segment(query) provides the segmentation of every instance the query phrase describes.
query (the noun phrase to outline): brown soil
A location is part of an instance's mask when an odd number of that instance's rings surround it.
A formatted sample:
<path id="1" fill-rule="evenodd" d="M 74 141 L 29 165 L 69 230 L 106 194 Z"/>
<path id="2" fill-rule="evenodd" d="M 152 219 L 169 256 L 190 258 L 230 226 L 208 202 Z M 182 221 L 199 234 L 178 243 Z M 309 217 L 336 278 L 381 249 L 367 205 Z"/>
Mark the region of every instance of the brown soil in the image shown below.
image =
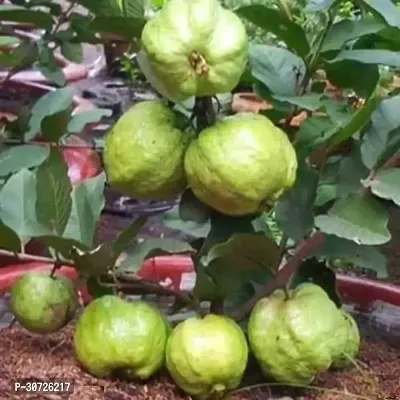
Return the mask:
<path id="1" fill-rule="evenodd" d="M 0 400 L 22 399 L 41 400 L 100 400 L 104 399 L 115 400 L 186 400 L 190 399 L 179 391 L 164 372 L 146 382 L 140 383 L 125 382 L 114 379 L 97 379 L 82 371 L 73 356 L 71 344 L 72 325 L 56 333 L 44 336 L 34 335 L 18 327 L 1 330 L 0 341 L 2 360 L 0 368 Z M 362 369 L 350 368 L 340 371 L 331 371 L 319 376 L 313 385 L 328 389 L 332 391 L 300 390 L 295 391 L 281 388 L 260 386 L 251 390 L 243 389 L 231 395 L 231 400 L 267 400 L 270 394 L 277 396 L 292 396 L 297 400 L 337 400 L 356 399 L 349 394 L 359 394 L 358 399 L 375 400 L 400 400 L 400 349 L 391 348 L 382 343 L 363 341 L 358 361 Z M 70 379 L 74 380 L 74 393 L 70 395 L 17 393 L 13 391 L 13 380 L 25 378 L 41 380 L 55 378 Z M 253 365 L 247 375 L 248 384 L 256 384 L 260 382 L 259 371 Z"/>

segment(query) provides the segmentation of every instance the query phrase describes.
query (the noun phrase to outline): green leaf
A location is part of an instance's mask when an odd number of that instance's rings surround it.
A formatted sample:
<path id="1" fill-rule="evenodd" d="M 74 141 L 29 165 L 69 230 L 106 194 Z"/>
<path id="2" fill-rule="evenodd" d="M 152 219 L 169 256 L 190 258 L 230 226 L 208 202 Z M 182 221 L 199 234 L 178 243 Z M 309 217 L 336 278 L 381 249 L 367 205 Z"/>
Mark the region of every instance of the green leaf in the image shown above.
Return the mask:
<path id="1" fill-rule="evenodd" d="M 109 117 L 112 115 L 112 111 L 108 109 L 104 109 L 98 108 L 100 109 L 95 109 L 87 111 L 80 112 L 73 115 L 70 120 L 67 129 L 68 133 L 74 133 L 78 134 L 82 132 L 87 124 L 96 123 L 100 121 L 102 117 Z"/>
<path id="2" fill-rule="evenodd" d="M 74 186 L 71 196 L 72 198 L 72 208 L 69 220 L 63 235 L 64 237 L 74 239 L 84 244 L 88 247 L 92 246 L 97 221 L 98 221 L 105 202 L 104 197 L 105 174 L 103 173 L 95 177 L 88 179 Z"/>
<path id="3" fill-rule="evenodd" d="M 396 205 L 400 206 L 400 168 L 396 168 L 394 169 L 385 170 L 379 172 L 372 181 L 368 183 L 368 185 L 373 193 L 377 196 L 384 199 L 393 201 Z"/>
<path id="4" fill-rule="evenodd" d="M 369 98 L 377 86 L 379 79 L 379 69 L 377 65 L 365 64 L 355 61 L 347 60 L 346 60 L 332 64 L 328 63 L 324 65 L 328 80 L 334 85 L 343 89 L 353 89 L 356 93 L 358 95 L 363 98 Z M 361 75 L 364 79 L 359 79 Z"/>
<path id="5" fill-rule="evenodd" d="M 146 0 L 120 0 L 120 4 L 122 9 L 123 15 L 126 17 L 130 17 L 143 18 L 145 14 L 145 8 Z"/>
<path id="6" fill-rule="evenodd" d="M 42 29 L 48 30 L 52 27 L 53 23 L 53 19 L 51 14 L 40 11 L 32 10 L 20 6 L 4 4 L 0 4 L 0 20 L 3 22 L 8 21 L 24 23 L 31 23 Z"/>
<path id="7" fill-rule="evenodd" d="M 53 50 L 45 45 L 42 48 L 40 52 L 39 59 L 38 68 L 43 75 L 54 83 L 59 86 L 64 86 L 66 83 L 66 79 L 63 72 L 61 68 L 58 64 L 54 54 Z"/>
<path id="8" fill-rule="evenodd" d="M 0 46 L 12 46 L 20 44 L 20 42 L 21 42 L 19 38 L 12 36 L 2 36 L 4 35 L 0 36 Z"/>
<path id="9" fill-rule="evenodd" d="M 135 272 L 139 270 L 144 260 L 148 258 L 151 258 L 157 255 L 174 254 L 185 254 L 193 252 L 194 249 L 186 242 L 169 238 L 150 238 L 139 244 L 134 246 L 130 249 L 126 251 L 126 257 L 123 262 L 119 265 L 118 270 L 120 271 Z"/>
<path id="10" fill-rule="evenodd" d="M 61 111 L 69 109 L 72 105 L 73 97 L 73 92 L 71 88 L 67 87 L 67 88 L 58 89 L 42 96 L 34 105 L 31 111 L 31 117 L 29 121 L 29 130 L 26 132 L 25 137 L 26 140 L 31 140 L 40 132 L 42 121 L 45 117 L 55 114 Z"/>
<path id="11" fill-rule="evenodd" d="M 393 67 L 400 67 L 400 56 L 399 52 L 389 51 L 391 50 L 369 49 L 357 49 L 355 50 L 343 50 L 332 60 L 326 61 L 329 63 L 334 63 L 339 62 L 345 60 L 352 60 L 368 64 L 378 64 L 385 65 Z"/>
<path id="12" fill-rule="evenodd" d="M 0 219 L 11 229 L 17 233 L 20 238 L 26 238 L 46 235 L 50 233 L 46 227 L 37 220 L 35 207 L 36 201 L 36 174 L 26 169 L 22 169 L 7 180 L 0 192 Z"/>
<path id="13" fill-rule="evenodd" d="M 13 66 L 13 71 L 16 72 L 32 66 L 36 61 L 39 54 L 39 50 L 36 42 L 25 40 L 23 40 L 13 51 L 11 54 L 11 58 L 9 62 L 10 65 Z"/>
<path id="14" fill-rule="evenodd" d="M 315 93 L 309 93 L 302 96 L 291 96 L 273 95 L 274 99 L 294 105 L 306 110 L 315 111 L 322 107 L 321 100 L 323 94 Z"/>
<path id="15" fill-rule="evenodd" d="M 66 134 L 71 112 L 69 108 L 65 110 L 62 110 L 54 114 L 44 117 L 41 123 L 41 132 L 43 137 L 48 141 L 57 143 L 60 138 Z"/>
<path id="16" fill-rule="evenodd" d="M 193 192 L 188 188 L 183 194 L 179 206 L 179 215 L 182 221 L 192 221 L 199 224 L 203 224 L 207 222 L 211 215 L 212 210 L 198 199 L 194 196 Z"/>
<path id="17" fill-rule="evenodd" d="M 320 262 L 315 258 L 311 258 L 303 262 L 297 272 L 295 278 L 292 283 L 292 287 L 295 287 L 300 284 L 306 282 L 311 282 L 323 288 L 326 292 L 332 301 L 339 307 L 341 307 L 341 300 L 338 293 L 336 286 L 336 276 L 333 270 L 326 266 L 324 262 Z"/>
<path id="18" fill-rule="evenodd" d="M 34 239 L 40 242 L 47 247 L 53 249 L 57 253 L 62 256 L 67 260 L 71 260 L 71 251 L 74 246 L 82 251 L 89 250 L 88 247 L 77 241 L 72 239 L 69 239 L 54 235 L 47 235 L 45 236 L 39 236 Z"/>
<path id="19" fill-rule="evenodd" d="M 345 262 L 353 264 L 359 267 L 372 270 L 376 272 L 378 278 L 383 278 L 387 277 L 387 259 L 376 247 L 372 246 L 360 245 L 350 240 L 348 240 L 331 235 L 326 235 L 322 244 L 316 251 L 311 253 L 310 257 L 316 256 L 324 258 L 328 260 L 340 259 Z"/>
<path id="20" fill-rule="evenodd" d="M 296 182 L 294 186 L 284 194 L 280 200 L 278 200 L 275 206 L 275 215 L 278 225 L 285 235 L 294 240 L 297 241 L 307 235 L 313 229 L 314 219 L 313 206 L 315 201 L 319 176 L 318 171 L 305 165 L 298 166 Z"/>
<path id="21" fill-rule="evenodd" d="M 118 0 L 78 0 L 77 2 L 82 5 L 95 15 L 110 16 L 117 16 L 122 15 L 121 2 Z"/>
<path id="22" fill-rule="evenodd" d="M 323 43 L 322 50 L 320 51 L 325 52 L 335 50 L 340 50 L 348 41 L 356 39 L 363 36 L 376 33 L 388 27 L 385 23 L 370 17 L 367 17 L 359 20 L 353 20 L 345 19 L 340 21 L 333 25 Z"/>
<path id="23" fill-rule="evenodd" d="M 233 235 L 225 242 L 217 244 L 212 247 L 206 256 L 201 259 L 202 263 L 206 266 L 210 264 L 214 261 L 221 258 L 231 266 L 231 270 L 235 269 L 244 270 L 250 268 L 262 268 L 266 269 L 275 267 L 278 255 L 278 245 L 271 239 L 262 234 L 249 234 L 243 233 Z"/>
<path id="24" fill-rule="evenodd" d="M 353 115 L 349 122 L 348 122 L 341 127 L 334 136 L 331 137 L 329 141 L 329 146 L 333 147 L 339 144 L 353 136 L 357 132 L 365 126 L 369 120 L 372 114 L 378 106 L 381 101 L 380 96 L 374 93 L 365 103 L 362 108 L 358 109 Z"/>
<path id="25" fill-rule="evenodd" d="M 19 252 L 21 249 L 21 243 L 20 239 L 17 234 L 0 220 L 0 248 L 3 249 L 15 252 Z"/>
<path id="26" fill-rule="evenodd" d="M 62 235 L 66 227 L 71 213 L 72 205 L 72 200 L 70 195 L 72 191 L 72 185 L 68 175 L 68 167 L 65 161 L 62 153 L 58 147 L 51 146 L 50 154 L 45 162 L 41 164 L 37 171 L 36 189 L 37 193 L 36 204 L 36 211 L 39 222 L 48 227 L 49 230 L 55 234 Z"/>
<path id="27" fill-rule="evenodd" d="M 134 38 L 140 38 L 144 26 L 147 21 L 143 18 L 138 18 L 118 16 L 98 16 L 90 23 L 90 30 L 101 32 L 111 32 L 120 35 L 129 40 L 131 40 Z"/>
<path id="28" fill-rule="evenodd" d="M 394 4 L 392 0 L 362 0 L 362 2 L 367 8 L 372 9 L 381 15 L 390 26 L 395 27 L 400 27 L 400 11 L 399 7 Z"/>
<path id="29" fill-rule="evenodd" d="M 117 258 L 128 245 L 132 242 L 133 238 L 135 238 L 146 223 L 148 219 L 146 216 L 140 216 L 132 221 L 130 225 L 119 233 L 117 237 L 112 243 L 112 248 L 114 253 Z"/>
<path id="30" fill-rule="evenodd" d="M 367 245 L 378 245 L 386 243 L 390 240 L 391 236 L 387 227 L 388 221 L 388 217 L 386 212 L 377 201 L 371 196 L 365 196 L 353 193 L 337 200 L 327 215 L 320 215 L 315 218 L 315 225 L 324 232 L 328 234 L 332 234 L 342 238 L 354 241 L 355 243 Z"/>
<path id="31" fill-rule="evenodd" d="M 363 161 L 368 168 L 372 169 L 382 157 L 387 149 L 393 148 L 396 152 L 395 141 L 400 135 L 396 134 L 396 129 L 400 127 L 400 115 L 399 111 L 400 107 L 400 94 L 383 100 L 371 116 L 371 120 L 372 124 L 363 137 L 361 148 L 362 157 Z"/>
<path id="32" fill-rule="evenodd" d="M 83 60 L 83 48 L 81 43 L 77 43 L 68 41 L 63 41 L 61 45 L 61 51 L 65 58 L 75 63 L 81 63 Z"/>
<path id="33" fill-rule="evenodd" d="M 46 146 L 25 144 L 27 145 L 21 145 L 10 147 L 0 148 L 0 176 L 6 176 L 25 168 L 26 169 L 32 168 L 42 164 L 49 154 L 49 148 Z"/>
<path id="34" fill-rule="evenodd" d="M 266 45 L 250 45 L 249 61 L 252 69 L 253 77 L 264 84 L 271 92 L 277 95 L 290 96 L 297 96 L 298 89 L 305 75 L 306 67 L 302 59 L 289 51 L 282 48 Z"/>
<path id="35" fill-rule="evenodd" d="M 327 11 L 331 8 L 335 1 L 336 0 L 307 0 L 307 5 L 304 11 L 307 13 L 310 13 Z"/>
<path id="36" fill-rule="evenodd" d="M 358 192 L 360 188 L 362 180 L 366 178 L 369 174 L 370 170 L 363 165 L 360 149 L 357 145 L 352 151 L 349 155 L 343 158 L 340 163 L 340 167 L 338 173 L 338 194 L 341 196 L 346 195 L 352 193 Z"/>
<path id="37" fill-rule="evenodd" d="M 318 208 L 333 200 L 338 196 L 338 192 L 337 185 L 335 184 L 322 184 L 318 186 L 315 204 Z"/>
<path id="38" fill-rule="evenodd" d="M 307 55 L 310 49 L 308 41 L 304 31 L 301 26 L 291 21 L 280 11 L 261 4 L 254 4 L 235 9 L 235 12 L 241 17 L 243 17 L 255 25 L 275 35 L 284 41 L 290 50 L 296 52 L 299 56 L 303 57 Z"/>

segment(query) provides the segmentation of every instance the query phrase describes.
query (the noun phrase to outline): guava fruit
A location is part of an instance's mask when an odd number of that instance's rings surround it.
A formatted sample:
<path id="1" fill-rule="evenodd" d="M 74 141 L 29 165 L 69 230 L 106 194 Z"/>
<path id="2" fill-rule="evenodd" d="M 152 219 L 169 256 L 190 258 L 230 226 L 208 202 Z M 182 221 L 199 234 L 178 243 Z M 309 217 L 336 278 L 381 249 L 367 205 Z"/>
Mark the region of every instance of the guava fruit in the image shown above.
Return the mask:
<path id="1" fill-rule="evenodd" d="M 360 343 L 360 334 L 358 326 L 356 321 L 350 314 L 343 310 L 341 310 L 341 314 L 343 318 L 344 326 L 345 331 L 346 329 L 346 338 L 342 352 L 337 358 L 333 360 L 332 367 L 337 368 L 343 368 L 351 364 L 354 359 L 357 355 L 359 351 Z"/>
<path id="2" fill-rule="evenodd" d="M 224 395 L 225 391 L 238 387 L 242 379 L 247 362 L 249 350 L 245 336 L 240 327 L 231 319 L 225 316 L 210 314 L 203 317 L 191 317 L 177 325 L 168 339 L 166 351 L 166 366 L 175 383 L 184 391 L 196 399 L 204 400 L 214 396 Z"/>
<path id="3" fill-rule="evenodd" d="M 146 379 L 156 372 L 164 363 L 166 342 L 170 331 L 169 325 L 165 318 L 157 308 L 143 301 L 130 302 L 113 295 L 106 295 L 96 299 L 87 305 L 84 311 L 77 321 L 74 334 L 74 347 L 75 353 L 82 366 L 91 374 L 98 377 L 104 377 L 117 374 L 129 379 Z"/>
<path id="4" fill-rule="evenodd" d="M 160 100 L 151 100 L 137 103 L 122 115 L 106 136 L 103 155 L 103 159 L 108 182 L 113 187 L 122 193 L 137 199 L 152 200 L 173 198 L 184 190 L 186 186 L 186 182 L 184 170 L 184 155 L 191 136 L 175 127 L 176 120 L 174 112 L 170 109 Z"/>
<path id="5" fill-rule="evenodd" d="M 273 378 L 279 382 L 291 384 L 308 384 L 312 382 L 317 373 L 326 371 L 343 354 L 348 336 L 348 328 L 344 323 L 341 311 L 322 288 L 312 283 L 303 283 L 295 289 L 290 291 L 290 298 L 286 300 L 284 291 L 279 289 L 270 296 L 259 301 L 254 308 L 251 313 L 248 325 L 248 334 L 250 346 L 265 375 Z"/>
<path id="6" fill-rule="evenodd" d="M 256 213 L 269 207 L 270 202 L 280 197 L 284 191 L 294 184 L 298 165 L 295 150 L 284 132 L 274 125 L 267 117 L 257 114 L 245 112 L 223 118 L 210 127 L 202 131 L 197 139 L 190 143 L 185 156 L 185 169 L 188 183 L 194 194 L 204 203 L 224 214 L 237 216 Z"/>
<path id="7" fill-rule="evenodd" d="M 22 276 L 13 286 L 11 290 L 10 301 L 10 309 L 20 325 L 31 332 L 44 334 L 56 331 L 68 324 L 74 316 L 76 311 L 79 306 L 79 299 L 73 284 L 68 278 L 58 275 L 50 276 L 49 272 L 29 272 Z"/>
<path id="8" fill-rule="evenodd" d="M 242 22 L 235 13 L 222 7 L 218 0 L 169 0 L 156 15 L 147 22 L 143 29 L 141 37 L 142 50 L 145 52 L 150 71 L 142 70 L 151 83 L 155 79 L 161 83 L 175 101 L 183 101 L 192 96 L 211 96 L 221 93 L 229 92 L 237 85 L 246 66 L 248 58 L 248 40 L 246 31 Z"/>

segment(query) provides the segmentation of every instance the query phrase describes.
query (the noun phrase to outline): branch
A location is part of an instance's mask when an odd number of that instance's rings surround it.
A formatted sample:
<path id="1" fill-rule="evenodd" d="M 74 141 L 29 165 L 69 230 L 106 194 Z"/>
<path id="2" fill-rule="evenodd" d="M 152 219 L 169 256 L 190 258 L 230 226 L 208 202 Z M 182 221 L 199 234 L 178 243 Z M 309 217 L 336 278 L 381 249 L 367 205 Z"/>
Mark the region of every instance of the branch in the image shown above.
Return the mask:
<path id="1" fill-rule="evenodd" d="M 268 281 L 253 298 L 233 312 L 233 317 L 237 320 L 241 320 L 251 311 L 258 301 L 274 292 L 277 289 L 284 288 L 287 281 L 290 280 L 301 264 L 304 257 L 317 248 L 318 248 L 325 238 L 325 233 L 318 231 L 298 245 L 293 256 L 288 259 L 281 267 L 275 279 Z"/>
<path id="2" fill-rule="evenodd" d="M 4 256 L 8 257 L 17 258 L 17 260 L 24 261 L 41 262 L 45 263 L 54 264 L 58 262 L 58 261 L 59 260 L 48 257 L 39 256 L 23 253 L 18 253 L 6 250 L 1 249 L 0 252 L 0 256 Z M 65 266 L 73 266 L 75 265 L 71 262 L 67 261 L 62 261 L 62 265 Z"/>

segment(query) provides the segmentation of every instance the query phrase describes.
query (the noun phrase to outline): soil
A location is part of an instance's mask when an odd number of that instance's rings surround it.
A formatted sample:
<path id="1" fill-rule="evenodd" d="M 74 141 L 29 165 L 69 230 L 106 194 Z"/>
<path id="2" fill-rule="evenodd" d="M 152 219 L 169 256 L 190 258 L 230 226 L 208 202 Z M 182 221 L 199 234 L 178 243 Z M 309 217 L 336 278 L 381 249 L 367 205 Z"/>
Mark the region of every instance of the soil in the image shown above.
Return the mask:
<path id="1" fill-rule="evenodd" d="M 73 355 L 72 344 L 73 326 L 71 324 L 58 332 L 43 336 L 30 333 L 18 326 L 2 329 L 0 337 L 0 347 L 2 354 L 2 363 L 0 367 L 0 400 L 11 400 L 61 400 L 65 399 L 76 400 L 125 400 L 129 399 L 142 400 L 189 400 L 189 398 L 179 391 L 164 371 L 143 383 L 122 381 L 115 378 L 97 379 L 83 371 Z M 251 361 L 244 385 L 251 385 L 252 389 L 244 387 L 228 396 L 231 400 L 257 400 L 278 399 L 288 395 L 287 399 L 306 400 L 342 400 L 355 398 L 369 400 L 400 400 L 400 350 L 388 346 L 382 342 L 363 340 L 357 363 L 359 368 L 352 367 L 339 371 L 330 371 L 319 376 L 312 386 L 325 388 L 324 391 L 304 389 L 286 389 L 260 384 L 263 380 L 257 367 Z M 46 379 L 55 379 L 74 380 L 74 394 L 31 394 L 20 392 L 14 392 L 13 387 L 15 380 L 23 378 L 42 382 Z"/>

